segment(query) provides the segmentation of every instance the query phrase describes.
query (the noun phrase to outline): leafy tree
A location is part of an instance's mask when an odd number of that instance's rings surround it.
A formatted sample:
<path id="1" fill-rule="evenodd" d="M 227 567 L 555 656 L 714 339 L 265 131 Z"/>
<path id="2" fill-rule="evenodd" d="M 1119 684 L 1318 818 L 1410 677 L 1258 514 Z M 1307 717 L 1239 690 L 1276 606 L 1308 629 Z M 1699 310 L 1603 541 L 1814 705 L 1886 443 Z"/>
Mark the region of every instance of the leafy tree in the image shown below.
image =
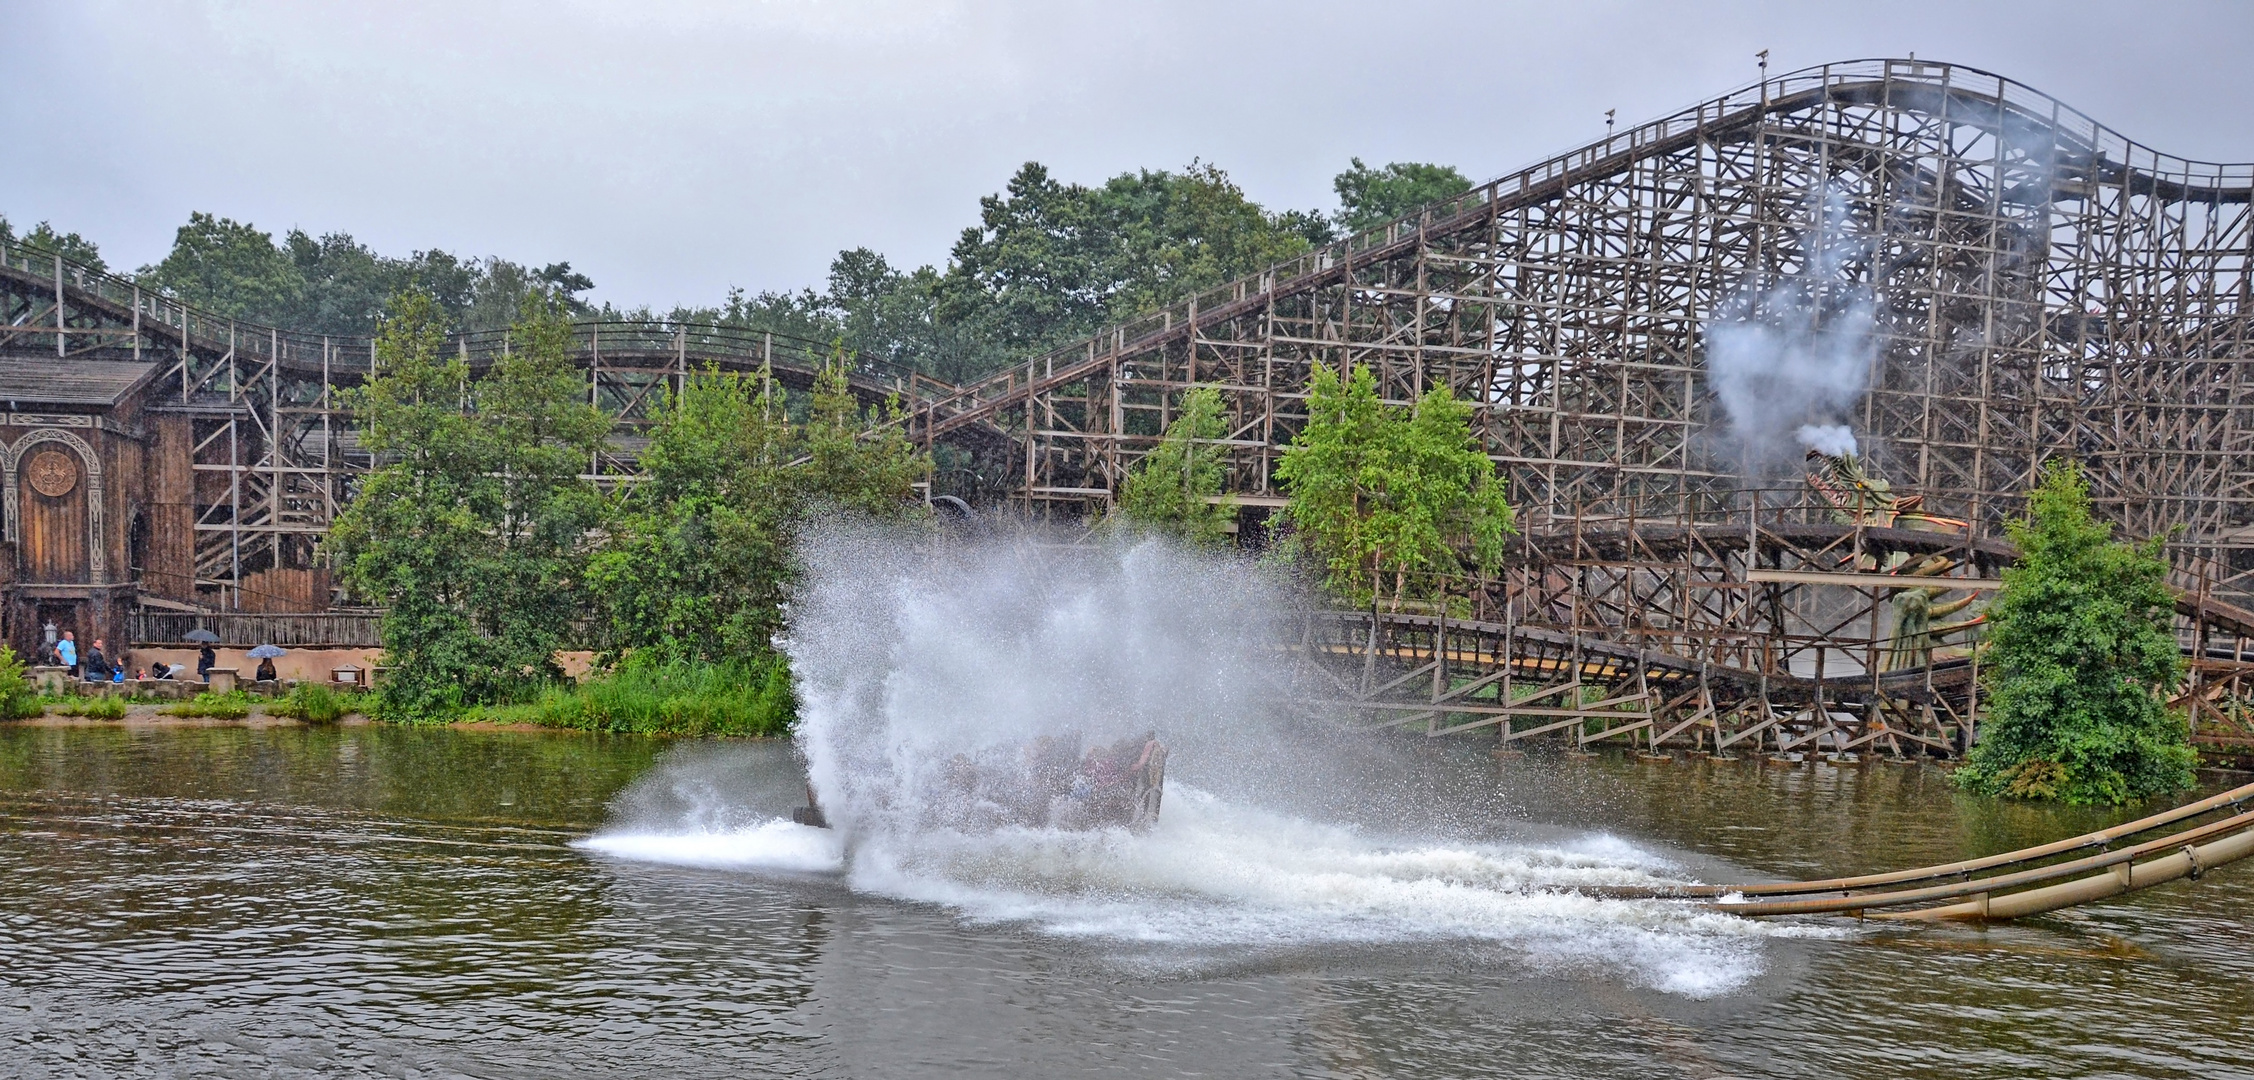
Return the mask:
<path id="1" fill-rule="evenodd" d="M 99 272 L 107 271 L 107 267 L 95 243 L 74 232 L 64 233 L 56 231 L 48 222 L 42 221 L 19 237 L 15 236 L 5 217 L 0 217 L 0 240 L 14 239 L 23 244 L 61 255 L 65 260 L 82 265 Z"/>
<path id="2" fill-rule="evenodd" d="M 379 709 L 402 719 L 448 718 L 467 705 L 521 699 L 560 675 L 552 659 L 577 613 L 577 571 L 600 504 L 578 473 L 608 431 L 608 421 L 584 400 L 584 389 L 564 353 L 569 331 L 558 304 L 530 301 L 514 336 L 518 348 L 474 383 L 465 364 L 447 349 L 445 319 L 428 294 L 408 293 L 396 300 L 377 337 L 377 376 L 354 394 L 369 449 L 384 464 L 370 473 L 328 537 L 345 579 L 356 593 L 385 606 L 381 632 L 393 673 L 382 689 Z"/>
<path id="3" fill-rule="evenodd" d="M 1395 220 L 1420 207 L 1459 195 L 1470 189 L 1473 184 L 1454 167 L 1420 163 L 1391 163 L 1379 168 L 1370 168 L 1357 157 L 1351 159 L 1350 168 L 1334 177 L 1334 188 L 1342 205 L 1336 216 L 1338 225 L 1351 234 Z"/>
<path id="4" fill-rule="evenodd" d="M 1318 218 L 1304 214 L 1272 214 L 1253 204 L 1219 167 L 1195 162 L 1183 172 L 1143 171 L 1116 176 L 1099 189 L 1057 182 L 1041 164 L 1028 162 L 1008 183 L 1006 193 L 981 199 L 981 225 L 965 230 L 952 252 L 952 262 L 939 285 L 938 321 L 965 328 L 974 339 L 996 350 L 995 359 L 1061 343 L 1104 325 L 1304 252 L 1324 232 Z"/>
<path id="5" fill-rule="evenodd" d="M 921 512 L 909 501 L 916 497 L 915 484 L 926 477 L 929 465 L 897 424 L 871 430 L 879 415 L 873 410 L 865 412 L 852 395 L 842 354 L 817 379 L 808 401 L 807 418 L 800 432 L 798 449 L 803 459 L 791 477 L 800 507 L 816 511 L 841 511 L 877 519 L 896 518 Z M 898 402 L 891 405 L 897 417 Z"/>
<path id="6" fill-rule="evenodd" d="M 296 308 L 305 284 L 290 257 L 275 244 L 271 235 L 250 225 L 198 211 L 177 232 L 172 250 L 165 259 L 138 272 L 142 282 L 166 290 L 183 301 L 223 317 L 270 322 Z"/>
<path id="7" fill-rule="evenodd" d="M 467 259 L 439 250 L 418 251 L 403 259 L 380 255 L 342 232 L 316 236 L 292 229 L 281 243 L 251 225 L 200 212 L 179 229 L 167 258 L 138 272 L 143 283 L 218 315 L 310 333 L 357 335 L 372 333 L 390 297 L 411 289 L 431 297 L 449 329 L 494 330 L 511 326 L 531 302 L 556 306 L 571 316 L 586 316 L 595 310 L 576 295 L 593 288 L 592 280 L 562 261 L 536 269 L 500 258 Z"/>
<path id="8" fill-rule="evenodd" d="M 879 254 L 865 247 L 839 253 L 831 265 L 827 294 L 819 299 L 823 310 L 834 318 L 837 338 L 850 353 L 924 371 L 946 381 L 961 383 L 985 374 L 993 362 L 991 351 L 969 337 L 961 325 L 943 321 L 940 315 L 942 275 L 928 265 L 906 273 L 895 269 Z"/>
<path id="9" fill-rule="evenodd" d="M 1116 238 L 1117 285 L 1106 301 L 1106 320 L 1121 320 L 1292 258 L 1329 238 L 1319 216 L 1294 211 L 1274 216 L 1255 203 L 1217 166 L 1195 161 L 1181 173 L 1144 170 L 1111 178 L 1096 195 Z"/>
<path id="10" fill-rule="evenodd" d="M 661 407 L 642 461 L 649 481 L 629 495 L 587 573 L 593 593 L 605 603 L 608 650 L 651 656 L 664 663 L 766 663 L 787 586 L 796 572 L 791 548 L 809 517 L 833 509 L 885 520 L 918 515 L 914 484 L 926 474 L 927 462 L 895 427 L 864 435 L 872 419 L 853 398 L 840 353 L 807 398 L 803 424 L 790 419 L 787 397 L 770 380 L 714 371 L 693 376 Z"/>
<path id="11" fill-rule="evenodd" d="M 1355 606 L 1369 605 L 1389 592 L 1394 606 L 1407 598 L 1439 595 L 1444 577 L 1493 572 L 1499 565 L 1514 520 L 1501 480 L 1470 430 L 1471 408 L 1442 387 L 1431 390 L 1410 411 L 1384 405 L 1368 368 L 1357 364 L 1348 377 L 1316 364 L 1308 386 L 1308 422 L 1286 450 L 1275 472 L 1291 491 L 1286 513 L 1301 549 L 1324 565 L 1328 588 Z"/>
<path id="12" fill-rule="evenodd" d="M 2140 546 L 2111 540 L 2112 526 L 2093 519 L 2086 485 L 2075 463 L 2057 460 L 2047 466 L 2025 517 L 2008 525 L 2021 554 L 1988 612 L 1991 622 L 1987 722 L 1956 778 L 1961 785 L 1984 794 L 2115 804 L 2191 787 L 2195 757 L 2184 718 L 2167 710 L 2163 698 L 2178 687 L 2186 668 L 2170 626 L 2171 599 L 2160 537 Z"/>
<path id="13" fill-rule="evenodd" d="M 427 293 L 456 324 L 468 309 L 484 277 L 481 265 L 438 250 L 419 251 L 404 259 L 384 257 L 342 233 L 329 233 L 316 238 L 301 230 L 292 230 L 281 244 L 302 283 L 294 307 L 283 313 L 258 313 L 258 317 L 301 332 L 340 335 L 370 334 L 390 298 L 409 289 Z M 508 309 L 511 317 L 522 308 L 519 296 Z"/>
<path id="14" fill-rule="evenodd" d="M 1117 512 L 1123 520 L 1138 527 L 1171 534 L 1200 545 L 1215 546 L 1228 543 L 1237 507 L 1224 497 L 1226 470 L 1224 451 L 1211 443 L 1227 435 L 1221 395 L 1214 387 L 1197 387 L 1188 392 L 1159 445 L 1138 462 L 1123 482 Z"/>
<path id="15" fill-rule="evenodd" d="M 667 661 L 712 662 L 767 653 L 776 630 L 789 567 L 784 517 L 793 430 L 781 394 L 769 379 L 709 371 L 691 376 L 659 406 L 649 445 L 640 457 L 647 481 L 627 495 L 588 571 L 591 593 L 604 604 L 606 645 L 614 653 L 637 649 L 655 653 Z"/>

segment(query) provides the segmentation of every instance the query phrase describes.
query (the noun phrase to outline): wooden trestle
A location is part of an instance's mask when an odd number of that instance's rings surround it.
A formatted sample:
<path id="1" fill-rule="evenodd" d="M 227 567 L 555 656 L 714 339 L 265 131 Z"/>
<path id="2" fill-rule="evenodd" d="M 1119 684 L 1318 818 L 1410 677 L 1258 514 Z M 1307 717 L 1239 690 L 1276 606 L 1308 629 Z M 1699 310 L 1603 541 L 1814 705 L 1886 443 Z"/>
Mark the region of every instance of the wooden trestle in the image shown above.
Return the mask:
<path id="1" fill-rule="evenodd" d="M 1420 727 L 1432 736 L 1491 730 L 1501 744 L 1546 736 L 1580 750 L 1603 744 L 1716 753 L 1803 753 L 1955 756 L 1971 743 L 1980 718 L 1977 607 L 1942 641 L 1922 651 L 1902 649 L 1892 597 L 1910 588 L 1983 599 L 2017 555 L 2007 543 L 1960 534 L 1849 525 L 1827 520 L 1828 509 L 1780 492 L 1745 492 L 1737 504 L 1653 520 L 1594 518 L 1529 527 L 1503 576 L 1451 600 L 1451 609 L 1310 612 L 1301 621 L 1297 647 L 1324 672 L 1331 691 L 1315 703 L 1356 714 L 1378 728 Z M 2197 579 L 2174 582 L 2178 633 L 2193 670 L 2179 703 L 2198 719 L 2198 738 L 2211 749 L 2254 749 L 2238 693 L 2254 672 L 2254 612 L 2217 600 Z"/>

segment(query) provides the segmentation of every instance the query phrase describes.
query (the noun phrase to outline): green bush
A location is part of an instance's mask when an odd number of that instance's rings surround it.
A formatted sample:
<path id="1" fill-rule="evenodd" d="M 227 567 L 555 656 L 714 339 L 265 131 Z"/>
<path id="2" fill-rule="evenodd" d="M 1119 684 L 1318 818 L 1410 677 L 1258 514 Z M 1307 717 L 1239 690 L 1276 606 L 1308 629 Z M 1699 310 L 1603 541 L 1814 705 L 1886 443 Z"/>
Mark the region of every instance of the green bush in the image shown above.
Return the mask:
<path id="1" fill-rule="evenodd" d="M 787 733 L 796 715 L 787 662 L 778 655 L 758 661 L 733 661 L 717 664 L 684 662 L 656 663 L 631 657 L 619 667 L 576 686 L 550 688 L 528 704 L 482 708 L 469 715 L 471 720 L 643 734 L 773 736 Z"/>
<path id="2" fill-rule="evenodd" d="M 72 697 L 60 699 L 48 708 L 62 715 L 92 719 L 113 720 L 122 719 L 127 713 L 128 705 L 124 698 L 112 696 L 97 697 Z"/>
<path id="3" fill-rule="evenodd" d="M 10 647 L 0 644 L 0 719 L 14 719 L 40 715 L 43 710 L 37 694 L 28 680 L 25 666 Z"/>
<path id="4" fill-rule="evenodd" d="M 284 697 L 267 706 L 265 711 L 272 715 L 296 718 L 311 723 L 332 723 L 357 709 L 349 697 L 321 684 L 311 683 L 299 683 Z"/>
<path id="5" fill-rule="evenodd" d="M 222 719 L 242 719 L 250 713 L 249 697 L 241 691 L 232 691 L 225 694 L 216 694 L 206 691 L 187 701 L 166 707 L 162 711 L 168 715 Z"/>

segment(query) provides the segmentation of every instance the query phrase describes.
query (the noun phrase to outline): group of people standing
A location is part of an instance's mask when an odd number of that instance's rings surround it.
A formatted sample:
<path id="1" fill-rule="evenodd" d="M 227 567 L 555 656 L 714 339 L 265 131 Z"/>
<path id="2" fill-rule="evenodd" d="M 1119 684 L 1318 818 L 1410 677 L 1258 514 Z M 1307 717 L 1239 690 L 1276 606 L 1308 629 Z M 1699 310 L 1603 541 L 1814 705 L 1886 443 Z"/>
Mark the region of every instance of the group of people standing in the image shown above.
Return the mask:
<path id="1" fill-rule="evenodd" d="M 112 681 L 120 676 L 121 670 L 106 653 L 104 639 L 97 638 L 82 654 L 72 632 L 64 631 L 59 640 L 45 645 L 34 661 L 39 665 L 68 667 L 75 676 L 88 681 Z"/>

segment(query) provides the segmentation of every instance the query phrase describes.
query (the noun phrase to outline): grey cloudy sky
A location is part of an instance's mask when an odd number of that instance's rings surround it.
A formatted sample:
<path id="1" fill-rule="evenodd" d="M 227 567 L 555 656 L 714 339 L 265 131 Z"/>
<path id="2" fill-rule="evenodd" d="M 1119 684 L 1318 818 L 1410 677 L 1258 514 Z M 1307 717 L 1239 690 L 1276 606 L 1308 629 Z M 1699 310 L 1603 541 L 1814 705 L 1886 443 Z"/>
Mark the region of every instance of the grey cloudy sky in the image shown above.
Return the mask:
<path id="1" fill-rule="evenodd" d="M 1065 178 L 1093 182 L 1126 169 L 1215 161 L 1270 207 L 1331 208 L 1330 179 L 1349 159 L 1443 161 L 1483 180 L 1601 135 L 1607 107 L 1629 122 L 1657 117 L 1753 80 L 1755 50 L 1771 49 L 1772 72 L 1854 58 L 1911 54 L 1983 67 L 2039 88 L 2158 150 L 2206 160 L 2254 161 L 2254 8 L 2241 3 L 1541 3 L 1336 2 L 960 3 L 947 0 L 872 0 L 868 3 L 524 0 L 313 4 L 283 0 L 0 0 L 1 214 L 22 225 L 45 218 L 95 239 L 115 266 L 155 261 L 191 210 L 210 210 L 273 230 L 346 231 L 388 254 L 431 247 L 538 263 L 567 259 L 598 281 L 597 296 L 625 305 L 716 301 L 731 284 L 757 290 L 818 284 L 837 249 L 867 244 L 904 266 L 936 261 L 1020 162 L 1040 159 Z"/>

